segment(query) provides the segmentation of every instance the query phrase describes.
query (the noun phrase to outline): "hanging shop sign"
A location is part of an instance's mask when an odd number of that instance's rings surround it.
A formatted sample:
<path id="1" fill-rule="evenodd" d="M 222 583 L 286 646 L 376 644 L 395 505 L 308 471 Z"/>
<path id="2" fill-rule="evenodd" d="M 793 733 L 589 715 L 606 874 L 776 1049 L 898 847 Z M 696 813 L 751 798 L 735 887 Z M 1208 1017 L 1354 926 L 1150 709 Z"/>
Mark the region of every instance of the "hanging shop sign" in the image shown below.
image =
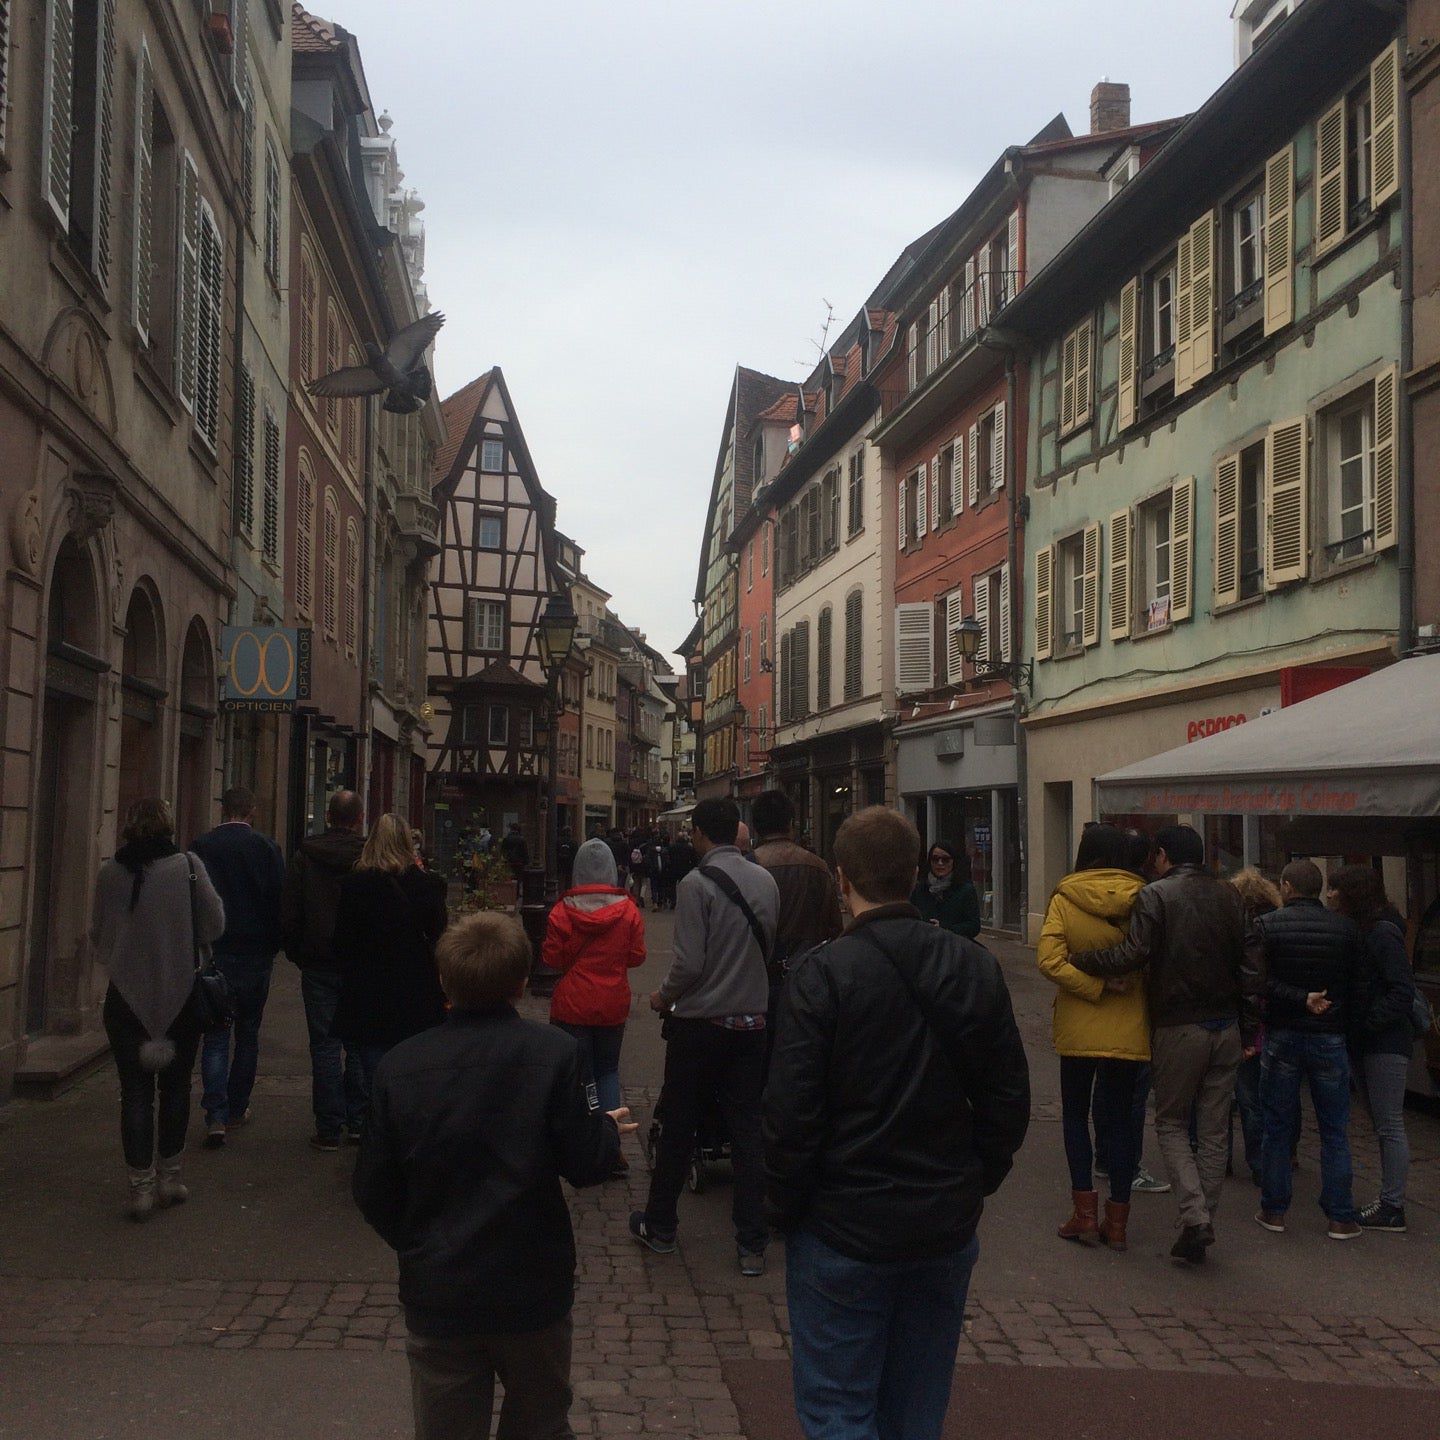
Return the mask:
<path id="1" fill-rule="evenodd" d="M 221 634 L 222 667 L 221 710 L 235 712 L 292 712 L 297 702 L 309 700 L 311 692 L 312 630 L 308 628 L 253 626 L 223 626 Z"/>

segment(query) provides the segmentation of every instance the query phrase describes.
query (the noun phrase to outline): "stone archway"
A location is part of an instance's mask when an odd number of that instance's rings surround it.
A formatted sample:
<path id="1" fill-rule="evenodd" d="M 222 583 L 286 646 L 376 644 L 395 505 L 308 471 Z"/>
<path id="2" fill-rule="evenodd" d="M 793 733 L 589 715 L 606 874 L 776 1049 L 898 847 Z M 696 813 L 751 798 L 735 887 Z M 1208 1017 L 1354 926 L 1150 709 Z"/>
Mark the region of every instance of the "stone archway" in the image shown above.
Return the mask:
<path id="1" fill-rule="evenodd" d="M 131 805 L 140 798 L 163 795 L 163 711 L 167 694 L 163 613 L 159 599 L 150 583 L 142 581 L 133 588 L 127 607 L 121 670 L 121 736 L 117 809 L 118 823 L 123 827 Z"/>
<path id="2" fill-rule="evenodd" d="M 206 625 L 196 616 L 188 628 L 181 659 L 178 752 L 176 795 L 177 844 L 187 846 L 210 825 L 213 794 L 213 739 L 216 698 L 214 650 Z"/>

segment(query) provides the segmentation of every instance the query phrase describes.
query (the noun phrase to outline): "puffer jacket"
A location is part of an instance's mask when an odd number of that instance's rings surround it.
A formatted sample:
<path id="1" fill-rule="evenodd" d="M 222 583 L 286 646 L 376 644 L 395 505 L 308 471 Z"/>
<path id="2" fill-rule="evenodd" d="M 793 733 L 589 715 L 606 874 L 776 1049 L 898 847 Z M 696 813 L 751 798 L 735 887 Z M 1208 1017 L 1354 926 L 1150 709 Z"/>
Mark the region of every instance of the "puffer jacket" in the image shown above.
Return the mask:
<path id="1" fill-rule="evenodd" d="M 605 1027 L 623 1025 L 629 1016 L 632 1001 L 627 971 L 644 963 L 646 956 L 644 919 L 624 890 L 604 885 L 576 886 L 551 909 L 542 954 L 543 964 L 563 973 L 553 992 L 550 1019 L 567 1024 Z"/>
<path id="2" fill-rule="evenodd" d="M 1070 951 L 1100 949 L 1120 942 L 1143 880 L 1129 871 L 1105 868 L 1080 871 L 1063 878 L 1052 897 L 1038 942 L 1037 959 L 1040 971 L 1058 987 L 1054 1002 L 1053 1039 L 1057 1055 L 1143 1061 L 1150 1059 L 1149 1021 L 1143 981 L 1137 976 L 1124 994 L 1107 990 L 1103 981 L 1083 973 L 1070 963 Z"/>
<path id="3" fill-rule="evenodd" d="M 303 840 L 289 861 L 282 889 L 281 904 L 282 943 L 287 957 L 301 968 L 335 971 L 338 967 L 333 941 L 342 881 L 352 871 L 364 847 L 364 837 L 350 830 L 333 828 Z"/>
<path id="4" fill-rule="evenodd" d="M 1245 943 L 1251 962 L 1264 977 L 1266 1030 L 1285 1030 L 1319 1034 L 1345 1034 L 1352 1022 L 1352 992 L 1358 979 L 1362 959 L 1359 934 L 1351 920 L 1326 908 L 1319 899 L 1298 897 L 1281 908 L 1257 919 Z M 1305 1006 L 1308 994 L 1325 991 L 1332 1005 L 1323 1015 L 1312 1015 Z"/>

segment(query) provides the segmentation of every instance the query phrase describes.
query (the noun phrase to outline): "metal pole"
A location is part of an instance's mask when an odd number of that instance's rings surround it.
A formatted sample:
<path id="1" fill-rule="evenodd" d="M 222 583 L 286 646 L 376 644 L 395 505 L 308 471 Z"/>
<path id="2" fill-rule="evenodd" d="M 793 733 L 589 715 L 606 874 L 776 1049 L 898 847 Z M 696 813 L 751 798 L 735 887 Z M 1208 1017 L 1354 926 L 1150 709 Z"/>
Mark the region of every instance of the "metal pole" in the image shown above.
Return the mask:
<path id="1" fill-rule="evenodd" d="M 535 905 L 527 895 L 522 899 L 522 921 L 532 942 L 531 995 L 547 998 L 553 991 L 560 974 L 544 964 L 541 957 L 550 906 L 558 896 L 558 762 L 559 682 L 562 665 L 552 666 L 547 678 L 547 695 L 550 711 L 547 749 L 548 795 L 549 810 L 544 828 L 543 879 L 543 902 Z"/>

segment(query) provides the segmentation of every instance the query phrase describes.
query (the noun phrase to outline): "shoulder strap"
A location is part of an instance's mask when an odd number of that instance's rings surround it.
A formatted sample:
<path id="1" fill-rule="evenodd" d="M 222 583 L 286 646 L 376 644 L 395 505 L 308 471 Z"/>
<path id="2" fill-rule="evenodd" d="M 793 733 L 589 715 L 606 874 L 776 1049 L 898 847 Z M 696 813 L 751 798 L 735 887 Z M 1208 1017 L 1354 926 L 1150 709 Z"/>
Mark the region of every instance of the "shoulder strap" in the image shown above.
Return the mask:
<path id="1" fill-rule="evenodd" d="M 728 899 L 740 909 L 747 922 L 764 960 L 769 961 L 771 945 L 758 918 L 733 879 L 717 866 L 702 865 L 697 868 L 700 874 L 711 881 Z"/>
<path id="2" fill-rule="evenodd" d="M 187 852 L 188 883 L 190 903 L 190 912 L 192 928 L 192 953 L 195 970 L 200 970 L 202 964 L 201 949 L 198 931 L 198 884 L 194 861 L 191 855 Z"/>

